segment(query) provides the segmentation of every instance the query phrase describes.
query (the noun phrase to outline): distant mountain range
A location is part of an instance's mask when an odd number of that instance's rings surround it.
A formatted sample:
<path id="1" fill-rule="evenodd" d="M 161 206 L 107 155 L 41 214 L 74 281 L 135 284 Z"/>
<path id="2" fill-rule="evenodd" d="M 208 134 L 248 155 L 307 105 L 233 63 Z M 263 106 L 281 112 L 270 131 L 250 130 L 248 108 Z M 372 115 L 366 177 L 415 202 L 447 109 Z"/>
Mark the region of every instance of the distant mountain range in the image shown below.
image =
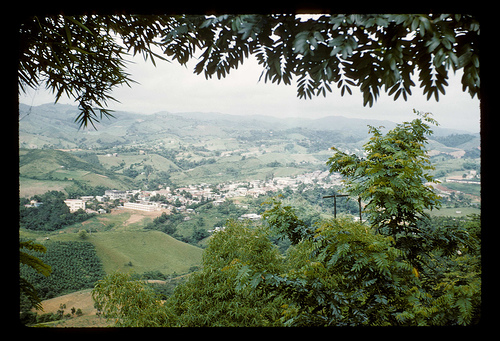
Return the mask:
<path id="1" fill-rule="evenodd" d="M 104 118 L 96 126 L 98 131 L 86 130 L 78 130 L 78 126 L 74 121 L 79 109 L 75 106 L 60 104 L 45 104 L 33 107 L 23 104 L 19 104 L 19 127 L 20 135 L 30 134 L 38 137 L 37 144 L 56 139 L 69 142 L 79 138 L 99 135 L 101 140 L 118 139 L 126 139 L 161 132 L 169 132 L 181 136 L 186 134 L 193 135 L 199 126 L 210 126 L 216 128 L 213 132 L 222 131 L 267 130 L 282 130 L 296 128 L 319 130 L 338 131 L 361 139 L 367 136 L 368 130 L 367 125 L 384 126 L 386 130 L 394 127 L 397 123 L 385 120 L 351 118 L 340 116 L 330 116 L 316 119 L 304 118 L 281 118 L 259 115 L 244 116 L 207 112 L 195 112 L 173 113 L 164 111 L 149 115 L 118 111 L 113 113 L 115 117 L 110 119 Z M 436 127 L 434 131 L 434 136 L 444 136 L 452 134 L 467 134 L 468 132 L 459 130 Z"/>

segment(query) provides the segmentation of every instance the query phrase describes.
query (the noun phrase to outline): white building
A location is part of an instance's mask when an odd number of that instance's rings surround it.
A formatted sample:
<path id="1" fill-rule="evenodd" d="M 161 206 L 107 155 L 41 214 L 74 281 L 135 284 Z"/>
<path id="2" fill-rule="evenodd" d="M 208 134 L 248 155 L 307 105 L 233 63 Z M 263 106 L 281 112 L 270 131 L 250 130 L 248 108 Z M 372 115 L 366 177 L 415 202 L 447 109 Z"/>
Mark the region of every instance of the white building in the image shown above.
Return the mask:
<path id="1" fill-rule="evenodd" d="M 138 203 L 133 203 L 127 202 L 122 206 L 127 209 L 137 210 L 151 212 L 155 211 L 159 209 L 159 207 L 155 205 L 146 204 Z"/>
<path id="2" fill-rule="evenodd" d="M 80 209 L 86 210 L 86 206 L 85 201 L 84 201 L 80 199 L 67 199 L 63 202 L 69 207 L 71 213 L 78 211 Z"/>
<path id="3" fill-rule="evenodd" d="M 240 217 L 237 219 L 242 220 L 247 219 L 252 220 L 254 221 L 259 220 L 263 217 L 262 216 L 257 214 L 250 213 L 248 214 L 244 214 Z"/>
<path id="4" fill-rule="evenodd" d="M 218 226 L 213 229 L 212 229 L 206 231 L 210 233 L 216 232 L 223 231 L 225 230 L 225 226 Z"/>
<path id="5" fill-rule="evenodd" d="M 110 200 L 122 199 L 126 199 L 127 198 L 127 194 L 125 191 L 115 190 L 106 190 L 105 192 L 105 196 L 109 197 Z"/>
<path id="6" fill-rule="evenodd" d="M 94 196 L 81 196 L 80 199 L 86 202 L 89 201 L 93 200 L 94 198 Z"/>

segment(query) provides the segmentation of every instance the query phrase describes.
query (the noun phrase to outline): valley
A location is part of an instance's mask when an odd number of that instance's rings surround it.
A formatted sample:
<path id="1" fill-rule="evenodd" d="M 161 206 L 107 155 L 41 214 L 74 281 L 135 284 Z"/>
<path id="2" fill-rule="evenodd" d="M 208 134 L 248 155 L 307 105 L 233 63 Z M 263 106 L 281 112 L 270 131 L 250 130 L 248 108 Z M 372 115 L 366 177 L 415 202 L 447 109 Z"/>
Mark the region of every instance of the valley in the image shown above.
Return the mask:
<path id="1" fill-rule="evenodd" d="M 32 108 L 20 103 L 19 146 L 20 166 L 20 193 L 22 197 L 44 192 L 50 188 L 74 191 L 83 185 L 122 189 L 139 188 L 145 190 L 154 190 L 166 184 L 172 187 L 206 183 L 213 185 L 229 181 L 242 181 L 263 180 L 275 177 L 289 177 L 318 170 L 326 171 L 325 161 L 332 153 L 329 147 L 334 146 L 350 153 L 359 153 L 368 137 L 368 125 L 384 126 L 383 131 L 394 127 L 395 122 L 356 119 L 334 116 L 318 119 L 295 119 L 283 120 L 272 117 L 258 116 L 241 116 L 211 113 L 171 113 L 163 112 L 151 115 L 116 112 L 115 119 L 104 119 L 97 126 L 97 131 L 90 129 L 80 130 L 72 120 L 78 110 L 75 106 L 47 104 Z M 480 135 L 436 127 L 428 147 L 438 170 L 446 172 L 452 169 L 460 169 L 464 159 L 479 160 Z M 464 138 L 446 139 L 446 136 L 460 136 Z"/>
<path id="2" fill-rule="evenodd" d="M 19 197 L 29 203 L 49 191 L 59 191 L 69 198 L 86 198 L 86 208 L 93 216 L 84 221 L 74 223 L 54 231 L 19 230 L 20 237 L 43 243 L 86 241 L 92 244 L 106 274 L 116 271 L 140 274 L 155 273 L 159 280 L 175 280 L 196 270 L 201 263 L 203 249 L 212 234 L 222 228 L 227 220 L 259 217 L 266 208 L 265 200 L 280 193 L 285 203 L 297 208 L 300 218 L 311 224 L 321 218 L 333 218 L 333 202 L 323 196 L 342 192 L 340 174 L 330 174 L 325 162 L 332 155 L 331 146 L 335 146 L 345 152 L 361 154 L 362 147 L 368 140 L 368 125 L 384 125 L 386 131 L 396 124 L 388 121 L 351 119 L 333 116 L 321 119 L 283 120 L 258 115 L 246 117 L 213 113 L 161 113 L 145 115 L 122 112 L 115 113 L 116 119 L 104 120 L 97 125 L 98 130 L 79 130 L 73 121 L 77 108 L 69 105 L 46 105 L 31 107 L 21 104 L 19 128 Z M 437 127 L 427 146 L 435 169 L 433 174 L 442 182 L 434 187 L 444 200 L 442 210 L 429 212 L 433 215 L 461 217 L 473 213 L 480 213 L 481 191 L 480 135 Z M 357 200 L 338 200 L 338 213 L 358 217 Z M 127 195 L 121 199 L 103 198 L 108 190 L 119 190 Z M 148 211 L 127 208 L 128 203 L 143 205 Z M 277 244 L 284 251 L 289 245 Z"/>

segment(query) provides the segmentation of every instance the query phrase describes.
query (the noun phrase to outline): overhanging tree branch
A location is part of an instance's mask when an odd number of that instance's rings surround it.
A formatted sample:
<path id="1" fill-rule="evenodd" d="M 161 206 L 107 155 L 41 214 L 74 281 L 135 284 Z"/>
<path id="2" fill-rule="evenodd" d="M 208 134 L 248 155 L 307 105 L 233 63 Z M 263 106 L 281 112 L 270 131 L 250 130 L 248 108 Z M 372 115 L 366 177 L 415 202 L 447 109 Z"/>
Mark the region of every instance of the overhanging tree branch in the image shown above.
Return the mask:
<path id="1" fill-rule="evenodd" d="M 191 15 L 170 16 L 164 15 L 145 16 L 125 15 L 106 16 L 88 15 L 76 17 L 63 16 L 30 18 L 21 25 L 19 51 L 19 89 L 24 92 L 43 84 L 56 95 L 56 102 L 63 93 L 80 102 L 81 114 L 76 118 L 82 127 L 98 120 L 96 109 L 101 118 L 109 115 L 106 102 L 113 99 L 110 94 L 115 87 L 133 82 L 126 70 L 124 58 L 128 53 L 140 54 L 155 65 L 157 59 L 185 64 L 201 51 L 194 73 L 204 73 L 206 78 L 224 78 L 253 53 L 263 68 L 264 81 L 289 84 L 294 77 L 298 77 L 297 94 L 299 98 L 310 98 L 332 92 L 334 83 L 343 95 L 351 92 L 351 87 L 358 87 L 363 95 L 363 105 L 372 106 L 382 90 L 397 99 L 401 96 L 406 100 L 416 85 L 411 76 L 418 73 L 418 85 L 429 100 L 445 93 L 449 71 L 463 70 L 462 87 L 473 98 L 480 95 L 479 42 L 480 28 L 478 20 L 473 15 L 447 14 L 428 14 L 322 15 L 313 19 L 287 14 L 257 15 L 226 15 L 217 16 Z M 155 48 L 161 48 L 163 55 L 155 52 Z"/>

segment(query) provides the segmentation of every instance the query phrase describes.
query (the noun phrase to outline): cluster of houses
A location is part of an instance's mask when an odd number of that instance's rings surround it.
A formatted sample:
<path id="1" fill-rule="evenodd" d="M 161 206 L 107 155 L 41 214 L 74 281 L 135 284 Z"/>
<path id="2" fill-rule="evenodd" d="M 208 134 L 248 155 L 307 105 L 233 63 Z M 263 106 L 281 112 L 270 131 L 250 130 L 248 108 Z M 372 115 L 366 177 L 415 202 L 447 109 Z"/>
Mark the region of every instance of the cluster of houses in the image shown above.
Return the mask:
<path id="1" fill-rule="evenodd" d="M 466 173 L 462 175 L 464 176 L 460 177 L 458 176 L 450 177 L 446 178 L 446 182 L 464 183 L 471 184 L 481 185 L 480 179 L 480 175 L 479 173 L 478 175 L 476 170 L 470 170 Z"/>
<path id="2" fill-rule="evenodd" d="M 341 175 L 337 173 L 330 173 L 326 171 L 315 171 L 291 177 L 274 177 L 273 179 L 265 181 L 263 180 L 255 180 L 248 182 L 233 182 L 220 185 L 220 191 L 224 193 L 227 198 L 243 196 L 251 196 L 256 198 L 260 195 L 264 195 L 268 192 L 275 192 L 288 187 L 295 191 L 300 184 L 312 184 L 316 182 L 321 184 L 323 187 L 328 188 L 336 185 L 340 185 Z"/>
<path id="3" fill-rule="evenodd" d="M 276 177 L 270 180 L 257 180 L 246 182 L 234 182 L 224 183 L 214 186 L 208 184 L 192 185 L 171 190 L 169 187 L 153 191 L 131 190 L 126 191 L 120 190 L 106 190 L 103 196 L 82 196 L 78 199 L 68 199 L 64 201 L 72 213 L 80 209 L 89 211 L 86 207 L 86 202 L 93 200 L 100 202 L 111 202 L 118 200 L 124 206 L 117 206 L 120 208 L 150 212 L 155 211 L 176 209 L 177 211 L 191 213 L 192 210 L 187 207 L 205 200 L 210 200 L 214 206 L 222 203 L 228 198 L 249 196 L 254 197 L 289 187 L 293 190 L 302 184 L 320 183 L 323 187 L 329 187 L 340 184 L 341 174 L 331 174 L 326 171 L 316 171 L 291 177 Z M 107 211 L 101 209 L 92 213 L 103 213 Z M 260 219 L 260 217 L 251 216 L 247 219 Z"/>

